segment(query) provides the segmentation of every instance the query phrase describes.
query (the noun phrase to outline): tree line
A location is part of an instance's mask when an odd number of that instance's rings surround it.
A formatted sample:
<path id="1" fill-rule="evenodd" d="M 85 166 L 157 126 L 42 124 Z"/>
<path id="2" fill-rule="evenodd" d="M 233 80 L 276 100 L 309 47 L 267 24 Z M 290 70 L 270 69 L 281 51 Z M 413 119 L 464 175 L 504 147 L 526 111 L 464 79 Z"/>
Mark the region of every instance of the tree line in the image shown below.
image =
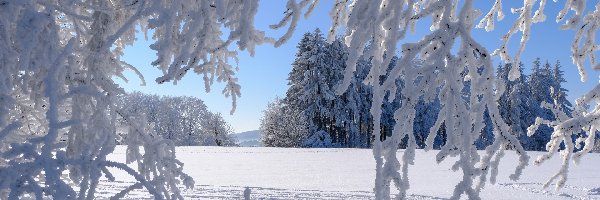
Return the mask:
<path id="1" fill-rule="evenodd" d="M 143 118 L 138 120 L 144 122 L 147 127 L 147 131 L 153 136 L 171 140 L 177 146 L 236 146 L 236 139 L 232 136 L 233 130 L 229 124 L 224 120 L 220 113 L 213 113 L 209 111 L 203 101 L 195 97 L 179 96 L 164 96 L 145 94 L 138 92 L 124 94 L 118 98 L 118 103 L 121 107 L 119 114 L 117 132 L 119 136 L 118 142 L 125 145 L 129 142 L 127 136 L 129 131 L 126 119 L 135 118 Z"/>
<path id="2" fill-rule="evenodd" d="M 373 117 L 370 113 L 373 98 L 372 87 L 365 83 L 374 78 L 369 74 L 372 64 L 372 58 L 360 57 L 348 90 L 341 95 L 335 95 L 336 86 L 342 81 L 348 55 L 348 48 L 339 38 L 330 43 L 326 42 L 319 29 L 311 33 L 305 33 L 297 47 L 298 51 L 288 78 L 289 88 L 285 97 L 276 99 L 268 105 L 261 120 L 262 143 L 266 146 L 291 147 L 352 147 L 365 148 L 370 147 L 374 139 L 371 133 L 373 126 Z M 540 126 L 533 135 L 527 136 L 527 128 L 535 123 L 537 117 L 549 120 L 555 120 L 554 112 L 543 104 L 553 105 L 570 116 L 572 104 L 568 101 L 566 91 L 561 85 L 566 81 L 559 61 L 553 64 L 547 62 L 543 63 L 539 57 L 531 65 L 531 75 L 524 74 L 524 63 L 517 66 L 522 75 L 514 80 L 509 80 L 509 73 L 513 67 L 511 63 L 503 63 L 498 65 L 496 73 L 498 84 L 494 91 L 501 95 L 498 102 L 501 118 L 511 127 L 511 131 L 516 134 L 525 150 L 545 150 L 553 129 L 545 125 Z M 428 136 L 437 119 L 441 106 L 438 98 L 439 90 L 414 101 L 415 117 L 413 121 L 413 133 L 418 148 L 425 148 Z M 397 79 L 395 93 L 385 93 L 381 116 L 381 141 L 391 136 L 397 120 L 412 120 L 410 119 L 394 119 L 394 113 L 404 103 L 408 102 L 401 89 L 404 83 L 403 79 Z M 483 149 L 494 142 L 493 123 L 486 109 L 484 116 L 485 126 L 474 144 L 479 149 Z M 442 123 L 438 129 L 432 147 L 436 149 L 446 144 L 446 128 Z M 378 79 L 380 83 L 384 82 L 399 57 L 386 54 L 383 56 L 392 56 L 390 66 Z M 461 73 L 465 79 L 462 94 L 464 99 L 470 98 L 471 83 L 467 78 L 466 73 Z M 405 148 L 407 144 L 407 137 L 400 143 L 399 148 Z M 418 59 L 413 65 L 420 65 Z M 364 51 L 370 50 L 368 45 Z"/>

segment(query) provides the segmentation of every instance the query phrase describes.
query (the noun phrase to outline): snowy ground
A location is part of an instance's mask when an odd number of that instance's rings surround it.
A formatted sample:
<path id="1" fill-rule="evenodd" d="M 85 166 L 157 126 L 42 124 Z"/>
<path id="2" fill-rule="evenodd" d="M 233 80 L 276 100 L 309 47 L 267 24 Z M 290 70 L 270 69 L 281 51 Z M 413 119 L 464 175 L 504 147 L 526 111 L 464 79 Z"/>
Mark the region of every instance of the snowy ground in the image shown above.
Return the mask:
<path id="1" fill-rule="evenodd" d="M 194 189 L 185 191 L 183 196 L 189 199 L 242 199 L 245 187 L 251 188 L 251 199 L 373 199 L 374 160 L 370 149 L 305 149 L 222 147 L 179 147 L 177 157 L 185 163 L 185 171 L 196 180 Z M 501 164 L 497 185 L 487 185 L 482 192 L 482 199 L 600 199 L 600 154 L 591 154 L 585 157 L 579 166 L 572 165 L 566 186 L 557 192 L 554 188 L 542 189 L 542 185 L 558 168 L 560 160 L 556 157 L 541 166 L 530 166 L 525 169 L 523 178 L 515 183 L 507 178 L 516 165 L 517 157 L 508 151 Z M 414 166 L 410 167 L 410 180 L 409 199 L 445 199 L 451 196 L 455 185 L 459 180 L 459 172 L 450 171 L 451 162 L 447 161 L 439 165 L 435 164 L 435 151 L 429 152 L 418 151 Z M 133 179 L 126 174 L 115 172 L 117 182 L 103 182 L 99 190 L 99 198 L 108 197 L 132 183 Z M 124 147 L 119 147 L 110 159 L 124 162 Z M 127 197 L 133 199 L 152 198 L 141 190 L 137 190 Z M 533 160 L 539 153 L 530 151 Z"/>

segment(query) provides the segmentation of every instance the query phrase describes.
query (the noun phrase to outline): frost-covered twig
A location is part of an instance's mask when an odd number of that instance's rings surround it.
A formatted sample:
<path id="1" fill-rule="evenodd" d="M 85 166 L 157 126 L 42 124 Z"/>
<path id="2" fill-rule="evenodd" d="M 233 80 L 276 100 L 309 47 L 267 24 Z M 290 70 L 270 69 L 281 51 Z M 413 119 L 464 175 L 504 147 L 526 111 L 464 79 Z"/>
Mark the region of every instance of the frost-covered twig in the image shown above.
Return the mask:
<path id="1" fill-rule="evenodd" d="M 231 95 L 234 109 L 236 100 L 240 95 L 240 87 L 235 76 L 236 69 L 229 60 L 237 61 L 236 52 L 227 49 L 234 41 L 239 48 L 253 53 L 255 45 L 273 41 L 264 36 L 264 32 L 255 30 L 253 21 L 259 1 L 196 1 L 184 0 L 171 2 L 159 1 L 62 1 L 50 0 L 21 2 L 7 1 L 0 3 L 0 59 L 3 66 L 0 70 L 0 127 L 2 139 L 0 144 L 1 160 L 0 192 L 3 198 L 16 199 L 28 193 L 35 194 L 37 198 L 74 199 L 93 199 L 101 177 L 106 176 L 110 181 L 114 179 L 104 163 L 108 154 L 114 150 L 116 135 L 117 108 L 114 103 L 117 96 L 125 91 L 113 82 L 113 77 L 124 77 L 123 70 L 130 69 L 140 75 L 137 69 L 121 60 L 124 49 L 135 41 L 137 27 L 144 31 L 152 30 L 155 42 L 150 47 L 157 52 L 157 60 L 151 63 L 164 71 L 158 82 L 178 81 L 190 69 L 205 76 L 205 83 L 208 89 L 215 79 L 227 83 L 222 92 L 227 96 Z M 138 161 L 139 182 L 158 199 L 182 198 L 177 185 L 182 181 L 188 187 L 193 186 L 193 180 L 182 172 L 182 163 L 175 158 L 173 143 L 158 139 L 153 139 L 144 131 L 132 131 L 131 138 L 139 138 L 129 148 L 144 146 L 144 154 L 130 149 L 130 161 Z M 132 130 L 141 130 L 139 123 L 131 121 Z M 221 36 L 224 30 L 229 30 L 229 38 L 225 41 Z M 135 170 L 119 167 L 133 175 Z"/>
<path id="2" fill-rule="evenodd" d="M 540 0 L 539 9 L 532 15 L 533 7 L 537 0 L 524 0 L 522 8 L 512 8 L 511 13 L 521 13 L 510 29 L 502 38 L 503 43 L 499 48 L 494 51 L 492 55 L 499 55 L 504 62 L 512 62 L 513 66 L 517 66 L 520 61 L 521 55 L 525 48 L 527 41 L 529 40 L 532 24 L 545 21 L 546 17 L 543 12 L 546 5 L 546 0 Z M 483 28 L 484 21 L 486 23 L 485 30 L 491 32 L 494 28 L 493 12 L 497 12 L 497 18 L 499 21 L 503 19 L 504 15 L 502 11 L 502 0 L 496 0 L 491 10 L 479 23 L 478 28 Z M 519 47 L 516 54 L 512 60 L 508 54 L 508 43 L 513 35 L 520 31 L 522 34 Z M 509 74 L 509 80 L 514 80 L 521 76 L 517 68 L 512 68 Z"/>
<path id="3" fill-rule="evenodd" d="M 270 28 L 274 29 L 278 29 L 283 27 L 289 24 L 288 29 L 285 34 L 275 41 L 275 47 L 279 47 L 290 39 L 300 19 L 301 12 L 306 6 L 310 6 L 308 10 L 303 16 L 308 17 L 314 9 L 317 4 L 318 4 L 319 0 L 302 0 L 298 3 L 296 3 L 296 0 L 288 0 L 286 6 L 287 10 L 284 13 L 284 17 L 276 24 L 271 25 Z"/>
<path id="4" fill-rule="evenodd" d="M 381 0 L 376 1 L 352 1 L 350 5 L 340 6 L 343 1 L 337 1 L 331 13 L 334 23 L 330 33 L 334 33 L 340 23 L 346 22 L 346 43 L 351 48 L 343 83 L 337 88 L 340 95 L 350 84 L 358 57 L 362 55 L 365 44 L 369 41 L 374 45 L 364 55 L 373 58 L 373 67 L 365 81 L 373 85 L 373 106 L 371 110 L 374 120 L 374 138 L 380 138 L 380 106 L 383 102 L 382 96 L 395 87 L 394 82 L 397 78 L 404 78 L 402 104 L 395 117 L 397 123 L 392 137 L 383 142 L 376 140 L 373 147 L 376 166 L 375 194 L 377 198 L 388 198 L 392 179 L 400 191 L 399 198 L 405 197 L 408 186 L 405 176 L 407 167 L 412 161 L 411 130 L 414 102 L 422 98 L 428 101 L 438 92 L 442 107 L 437 120 L 430 132 L 427 142 L 431 145 L 438 130 L 443 124 L 449 134 L 446 143 L 438 155 L 438 162 L 449 156 L 461 156 L 452 169 L 462 169 L 464 173 L 463 180 L 457 186 L 453 198 L 459 198 L 463 193 L 472 198 L 476 198 L 488 179 L 494 184 L 499 162 L 504 154 L 504 148 L 515 150 L 519 156 L 519 164 L 510 178 L 516 181 L 528 163 L 529 158 L 510 128 L 501 118 L 496 103 L 504 89 L 504 84 L 494 80 L 490 56 L 499 55 L 502 60 L 513 62 L 515 67 L 530 37 L 532 24 L 545 21 L 544 10 L 548 0 L 539 0 L 539 7 L 535 10 L 536 0 L 523 0 L 523 7 L 510 10 L 520 15 L 502 39 L 502 45 L 491 54 L 470 36 L 472 24 L 479 14 L 472 6 L 473 1 L 435 1 L 421 0 L 389 1 Z M 577 65 L 584 81 L 583 61 L 589 56 L 594 69 L 598 68 L 594 53 L 600 49 L 595 42 L 595 35 L 600 26 L 600 3 L 596 4 L 595 10 L 584 16 L 586 1 L 575 1 L 567 0 L 564 9 L 557 15 L 557 21 L 562 20 L 571 9 L 576 12 L 561 28 L 578 29 L 572 46 L 573 62 Z M 585 106 L 579 106 L 571 119 L 564 113 L 556 113 L 558 122 L 538 120 L 535 124 L 546 123 L 556 128 L 549 148 L 551 156 L 564 138 L 567 149 L 563 151 L 566 158 L 570 157 L 576 144 L 569 144 L 570 133 L 585 131 L 588 137 L 576 140 L 585 143 L 582 151 L 572 155 L 576 161 L 592 148 L 598 120 L 596 110 L 587 111 Z M 386 74 L 387 80 L 379 85 L 375 79 L 384 73 L 384 66 L 388 66 L 390 60 L 383 57 L 385 53 L 395 52 L 399 41 L 408 29 L 414 27 L 415 22 L 427 17 L 432 17 L 431 32 L 417 42 L 403 44 L 401 50 L 402 56 L 393 69 Z M 484 110 L 488 110 L 494 126 L 494 143 L 486 148 L 486 152 L 482 157 L 471 147 L 484 126 L 482 117 Z M 479 22 L 478 26 L 492 32 L 495 18 L 503 20 L 502 0 L 496 0 L 487 14 Z M 522 32 L 520 45 L 512 60 L 509 55 L 507 43 L 516 32 Z M 409 143 L 401 164 L 395 157 L 394 149 L 402 138 L 407 136 Z M 600 89 L 595 88 L 583 99 L 578 101 L 578 105 L 585 105 L 600 94 Z M 566 179 L 568 165 L 566 161 L 555 178 Z M 509 80 L 520 78 L 520 73 L 516 67 L 509 73 Z M 417 67 L 411 63 L 416 59 L 423 60 L 422 65 Z M 479 176 L 479 182 L 474 189 L 472 180 Z M 346 21 L 343 14 L 346 8 L 350 12 Z M 459 46 L 458 53 L 451 49 Z M 462 86 L 469 81 L 469 87 Z M 402 173 L 397 172 L 401 167 Z"/>
<path id="5" fill-rule="evenodd" d="M 415 143 L 412 133 L 416 102 L 420 99 L 431 101 L 438 97 L 441 101 L 442 108 L 427 140 L 428 146 L 432 145 L 437 130 L 444 124 L 448 134 L 446 143 L 437 156 L 437 161 L 442 162 L 448 157 L 460 157 L 453 166 L 453 170 L 462 170 L 464 179 L 456 186 L 453 198 L 458 198 L 463 194 L 475 199 L 479 198 L 478 194 L 482 185 L 474 187 L 474 178 L 479 177 L 487 177 L 487 169 L 497 169 L 497 164 L 505 146 L 512 146 L 519 155 L 519 164 L 511 178 L 517 179 L 529 158 L 514 135 L 510 134 L 510 129 L 500 117 L 496 102 L 498 96 L 492 91 L 495 86 L 491 56 L 469 33 L 478 14 L 472 7 L 473 1 L 465 1 L 461 6 L 457 6 L 455 1 L 448 0 L 444 1 L 380 1 L 372 2 L 354 1 L 348 21 L 346 43 L 351 48 L 344 83 L 338 89 L 338 94 L 346 88 L 355 69 L 356 57 L 360 55 L 367 41 L 371 41 L 374 45 L 364 54 L 368 57 L 372 56 L 373 67 L 365 81 L 374 87 L 372 112 L 375 138 L 380 138 L 380 120 L 383 95 L 394 88 L 396 79 L 401 78 L 405 81 L 401 105 L 395 114 L 396 123 L 392 136 L 383 142 L 376 140 L 373 148 L 376 165 L 375 198 L 388 199 L 392 180 L 400 193 L 396 197 L 405 199 L 408 186 L 408 166 L 412 164 L 414 159 Z M 394 52 L 399 41 L 414 22 L 429 16 L 433 17 L 432 31 L 417 42 L 403 44 L 401 48 L 402 57 L 389 73 L 385 74 L 387 78 L 382 84 L 374 80 L 385 72 L 390 60 L 382 56 L 386 52 Z M 481 160 L 473 144 L 484 127 L 483 113 L 488 108 L 495 128 L 497 139 Z M 408 136 L 408 144 L 401 161 L 396 159 L 396 149 L 401 140 Z M 457 54 L 452 49 L 456 44 L 459 48 Z M 413 64 L 418 59 L 422 61 L 420 65 Z M 464 85 L 467 81 L 472 82 L 468 88 Z M 493 181 L 497 173 L 492 173 Z M 493 154 L 496 159 L 492 162 Z"/>
<path id="6" fill-rule="evenodd" d="M 554 132 L 552 133 L 550 141 L 546 144 L 547 153 L 538 157 L 535 161 L 535 165 L 540 165 L 544 162 L 549 159 L 555 154 L 560 152 L 560 156 L 563 162 L 559 171 L 548 180 L 543 187 L 547 187 L 556 180 L 556 189 L 562 188 L 567 181 L 569 165 L 572 159 L 576 165 L 580 162 L 581 157 L 588 153 L 594 148 L 595 138 L 600 117 L 600 109 L 598 106 L 590 111 L 585 111 L 589 102 L 600 100 L 598 94 L 600 91 L 600 84 L 581 98 L 577 100 L 577 105 L 572 117 L 567 116 L 564 112 L 552 104 L 547 103 L 543 105 L 546 109 L 551 109 L 557 119 L 553 121 L 537 118 L 535 123 L 528 128 L 528 135 L 532 136 L 540 125 L 545 124 L 553 128 Z M 572 136 L 578 137 L 574 144 Z M 574 152 L 576 148 L 581 148 L 578 152 Z M 580 142 L 585 142 L 582 148 Z M 582 136 L 584 132 L 588 136 Z"/>

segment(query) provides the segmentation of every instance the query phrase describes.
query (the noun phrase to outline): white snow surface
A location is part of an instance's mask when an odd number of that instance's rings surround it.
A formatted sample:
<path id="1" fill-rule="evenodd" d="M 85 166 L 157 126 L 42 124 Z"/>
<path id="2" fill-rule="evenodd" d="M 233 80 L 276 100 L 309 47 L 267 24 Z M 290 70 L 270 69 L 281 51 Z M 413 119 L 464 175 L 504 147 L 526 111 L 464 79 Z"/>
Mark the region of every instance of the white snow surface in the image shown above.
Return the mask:
<path id="1" fill-rule="evenodd" d="M 184 162 L 184 171 L 195 179 L 196 184 L 194 188 L 183 192 L 185 199 L 244 199 L 246 186 L 250 189 L 250 199 L 374 199 L 373 191 L 375 172 L 375 165 L 371 149 L 322 149 L 227 147 L 177 147 L 177 158 Z M 525 170 L 521 180 L 515 182 L 507 178 L 518 162 L 516 154 L 508 150 L 505 157 L 501 162 L 498 179 L 495 185 L 487 184 L 481 193 L 482 199 L 600 199 L 600 154 L 593 153 L 584 157 L 579 165 L 571 166 L 568 180 L 564 188 L 557 191 L 553 188 L 543 189 L 542 184 L 560 168 L 560 159 L 556 156 L 541 166 L 530 165 Z M 408 192 L 408 199 L 446 199 L 452 196 L 454 187 L 461 179 L 460 171 L 453 172 L 450 168 L 456 159 L 449 159 L 437 165 L 435 161 L 436 151 L 416 150 L 415 165 L 409 168 L 410 188 Z M 129 185 L 133 184 L 135 180 L 126 173 L 113 170 L 117 182 L 110 182 L 103 180 L 98 191 L 98 198 L 108 198 Z M 125 162 L 125 146 L 119 146 L 108 159 L 121 162 Z M 135 190 L 126 197 L 130 199 L 153 199 L 145 190 Z M 543 152 L 529 152 L 529 155 L 535 158 Z"/>

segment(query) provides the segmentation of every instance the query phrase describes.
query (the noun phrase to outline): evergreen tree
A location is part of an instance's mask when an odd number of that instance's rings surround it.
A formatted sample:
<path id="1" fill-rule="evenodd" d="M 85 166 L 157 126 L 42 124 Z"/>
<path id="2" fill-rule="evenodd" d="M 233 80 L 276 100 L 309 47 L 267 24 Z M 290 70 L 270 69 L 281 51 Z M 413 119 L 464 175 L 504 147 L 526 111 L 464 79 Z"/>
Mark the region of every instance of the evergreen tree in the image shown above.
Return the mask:
<path id="1" fill-rule="evenodd" d="M 542 68 L 540 58 L 537 58 L 533 63 L 532 72 L 529 79 L 529 86 L 531 93 L 531 112 L 534 116 L 549 120 L 554 120 L 555 118 L 553 113 L 549 109 L 541 107 L 543 102 L 553 104 L 553 99 L 551 93 L 551 88 L 554 84 L 554 82 L 551 70 L 551 66 L 547 61 Z M 551 140 L 550 139 L 553 129 L 546 125 L 541 125 L 530 138 L 535 147 L 531 150 L 545 150 L 546 143 Z"/>
<path id="2" fill-rule="evenodd" d="M 403 83 L 401 79 L 395 79 L 395 90 L 388 91 L 384 96 L 384 100 L 382 105 L 381 128 L 381 136 L 380 140 L 384 140 L 392 135 L 392 130 L 396 123 L 394 116 L 395 111 L 399 109 L 402 99 L 402 85 Z M 387 75 L 396 64 L 396 61 L 399 59 L 395 56 L 393 56 L 391 61 L 386 71 L 385 75 L 379 76 L 379 84 L 383 83 L 388 77 Z M 384 57 L 390 56 L 385 54 Z M 401 143 L 401 148 L 404 148 Z"/>
<path id="3" fill-rule="evenodd" d="M 307 118 L 308 128 L 309 135 L 320 130 L 331 131 L 331 126 L 329 126 L 332 120 L 332 115 L 331 111 L 332 105 L 335 95 L 330 84 L 330 77 L 332 73 L 327 64 L 328 58 L 326 48 L 326 43 L 319 29 L 317 29 L 311 34 L 305 34 L 303 38 L 298 46 L 299 50 L 296 59 L 292 65 L 293 69 L 289 76 L 290 84 L 289 94 L 286 98 L 290 106 L 299 108 Z"/>
<path id="4" fill-rule="evenodd" d="M 357 68 L 352 80 L 351 87 L 349 87 L 348 91 L 353 90 L 351 99 L 354 103 L 350 105 L 354 113 L 354 120 L 358 127 L 358 135 L 357 140 L 354 140 L 354 146 L 363 147 L 371 147 L 372 141 L 373 140 L 371 132 L 373 127 L 372 116 L 370 113 L 370 109 L 372 104 L 372 86 L 367 85 L 363 81 L 367 76 L 372 65 L 370 57 L 361 56 L 357 62 Z"/>
<path id="5" fill-rule="evenodd" d="M 334 95 L 330 107 L 331 116 L 327 123 L 328 131 L 332 138 L 332 142 L 341 147 L 347 147 L 349 143 L 349 140 L 357 139 L 356 134 L 357 128 L 356 123 L 352 123 L 353 119 L 353 111 L 350 98 L 351 98 L 354 91 L 350 91 L 338 96 Z M 328 82 L 328 87 L 332 93 L 336 86 L 343 80 L 343 76 L 342 72 L 345 68 L 348 53 L 346 45 L 337 37 L 332 43 L 326 45 L 326 62 L 328 66 L 325 69 Z"/>
<path id="6" fill-rule="evenodd" d="M 303 86 L 303 93 L 301 98 L 306 104 L 304 112 L 307 117 L 309 126 L 309 134 L 312 134 L 322 130 L 329 133 L 332 131 L 331 122 L 333 113 L 331 112 L 333 100 L 335 99 L 335 94 L 330 84 L 331 71 L 328 65 L 328 57 L 326 47 L 326 43 L 319 29 L 316 29 L 313 35 L 311 43 L 314 47 L 313 51 L 307 52 L 310 57 L 306 60 L 307 70 L 304 74 Z"/>
<path id="7" fill-rule="evenodd" d="M 432 102 L 427 102 L 421 98 L 415 107 L 416 112 L 414 121 L 413 130 L 417 144 L 418 148 L 425 148 L 427 138 L 429 134 L 430 130 L 434 125 L 440 110 L 439 100 L 437 98 Z M 443 133 L 444 130 L 440 129 L 437 134 L 433 146 L 434 149 L 439 149 L 440 146 L 442 146 L 445 139 Z"/>
<path id="8" fill-rule="evenodd" d="M 493 144 L 495 138 L 494 137 L 494 132 L 493 134 L 494 129 L 492 120 L 489 114 L 489 111 L 487 107 L 484 113 L 483 118 L 485 126 L 484 127 L 481 133 L 475 142 L 475 144 L 476 148 L 481 150 L 492 144 Z"/>
<path id="9" fill-rule="evenodd" d="M 350 90 L 338 96 L 334 94 L 334 90 L 343 78 L 342 72 L 345 67 L 348 49 L 339 37 L 330 44 L 326 43 L 318 28 L 312 33 L 305 34 L 298 45 L 298 52 L 288 79 L 290 87 L 287 92 L 285 99 L 285 105 L 295 110 L 301 111 L 305 117 L 307 125 L 307 133 L 306 138 L 310 138 L 312 134 L 322 130 L 327 133 L 334 146 L 345 147 L 368 147 L 370 143 L 369 125 L 370 121 L 369 111 L 370 107 L 370 88 L 360 81 L 367 75 L 360 72 L 356 73 Z M 369 61 L 361 58 L 359 68 L 368 68 L 362 72 L 368 73 Z"/>
<path id="10" fill-rule="evenodd" d="M 530 99 L 531 95 L 527 81 L 527 76 L 523 74 L 523 64 L 519 62 L 518 70 L 522 76 L 512 81 L 509 80 L 509 73 L 512 69 L 512 63 L 508 63 L 499 66 L 498 73 L 498 79 L 501 80 L 504 86 L 504 91 L 499 100 L 499 110 L 502 118 L 510 127 L 512 133 L 516 134 L 522 146 L 527 150 L 535 150 L 539 149 L 539 144 L 531 140 L 527 135 L 527 128 L 535 121 L 535 112 L 532 112 L 532 100 Z"/>
<path id="11" fill-rule="evenodd" d="M 294 107 L 298 109 L 305 107 L 306 103 L 302 101 L 301 96 L 302 98 L 304 75 L 308 68 L 310 55 L 308 52 L 314 51 L 315 47 L 311 44 L 313 36 L 311 33 L 307 32 L 303 36 L 301 40 L 297 46 L 298 52 L 296 53 L 296 57 L 292 65 L 292 69 L 288 76 L 288 83 L 289 87 L 286 93 L 285 101 L 286 105 Z"/>
<path id="12" fill-rule="evenodd" d="M 562 83 L 567 82 L 564 78 L 564 73 L 561 69 L 561 65 L 559 60 L 557 60 L 552 71 L 553 81 L 552 88 L 552 99 L 554 100 L 555 106 L 557 106 L 559 110 L 563 111 L 565 113 L 569 116 L 571 116 L 572 109 L 572 105 L 567 99 L 567 94 L 568 90 L 562 87 Z"/>

